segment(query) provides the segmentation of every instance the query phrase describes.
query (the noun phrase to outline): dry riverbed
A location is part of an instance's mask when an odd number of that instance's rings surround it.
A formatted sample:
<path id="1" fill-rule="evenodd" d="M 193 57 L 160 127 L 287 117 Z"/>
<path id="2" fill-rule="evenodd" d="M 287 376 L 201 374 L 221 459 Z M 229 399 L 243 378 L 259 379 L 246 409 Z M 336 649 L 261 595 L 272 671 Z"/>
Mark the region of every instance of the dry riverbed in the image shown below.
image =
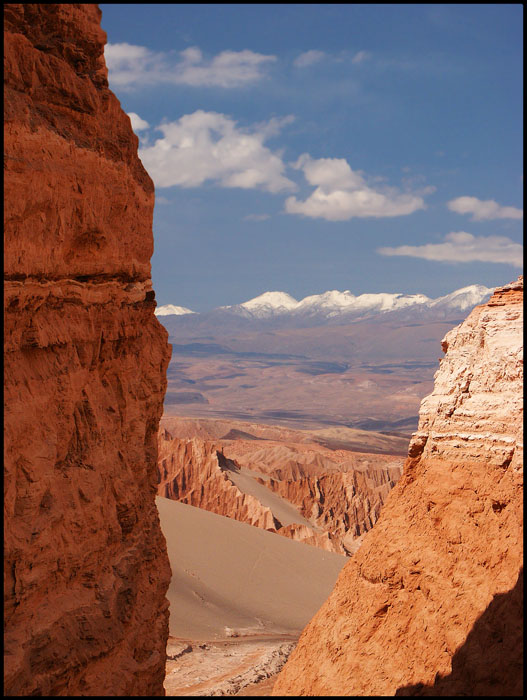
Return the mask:
<path id="1" fill-rule="evenodd" d="M 270 695 L 274 681 L 274 677 L 281 669 L 297 642 L 297 638 L 286 635 L 261 636 L 250 637 L 234 637 L 224 640 L 202 641 L 193 641 L 170 637 L 167 646 L 167 657 L 165 686 L 166 696 Z"/>

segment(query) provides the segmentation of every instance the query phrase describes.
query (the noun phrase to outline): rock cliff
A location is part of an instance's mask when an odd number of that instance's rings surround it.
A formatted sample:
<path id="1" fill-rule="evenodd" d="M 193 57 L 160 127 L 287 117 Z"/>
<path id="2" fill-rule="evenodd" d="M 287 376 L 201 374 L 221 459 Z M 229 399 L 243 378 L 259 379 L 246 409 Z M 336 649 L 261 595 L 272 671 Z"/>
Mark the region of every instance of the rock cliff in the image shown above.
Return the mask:
<path id="1" fill-rule="evenodd" d="M 251 469 L 251 453 L 245 456 L 243 468 L 236 460 L 228 458 L 225 454 L 237 452 L 230 439 L 225 448 L 221 441 L 204 441 L 198 438 L 186 439 L 174 438 L 165 428 L 159 431 L 159 476 L 158 495 L 211 511 L 329 551 L 344 554 L 352 553 L 358 545 L 357 539 L 372 527 L 379 515 L 383 502 L 401 474 L 401 467 L 395 462 L 390 466 L 376 463 L 376 455 L 367 455 L 373 463 L 353 469 L 348 465 L 340 465 L 344 472 L 318 473 L 324 463 L 317 452 L 305 454 L 310 461 L 303 464 L 293 463 L 293 469 L 286 460 L 283 468 L 272 467 L 273 476 Z M 256 451 L 259 467 L 265 466 L 262 461 L 267 457 L 274 466 L 281 448 L 273 445 Z M 283 472 L 288 475 L 286 479 L 276 478 Z M 314 444 L 312 450 L 323 449 Z M 243 448 L 238 445 L 238 449 L 243 455 Z M 335 471 L 338 465 L 331 463 Z"/>
<path id="2" fill-rule="evenodd" d="M 475 308 L 465 322 L 447 334 L 442 344 L 445 354 L 436 373 L 434 392 L 422 402 L 418 430 L 411 442 L 402 478 L 389 495 L 375 527 L 365 537 L 361 548 L 343 570 L 330 597 L 302 633 L 299 643 L 274 686 L 272 695 L 521 695 L 523 638 L 522 605 L 523 507 L 522 416 L 522 324 L 523 278 L 496 291 L 487 304 Z"/>
<path id="3" fill-rule="evenodd" d="M 276 531 L 280 524 L 273 515 L 271 509 L 262 505 L 259 500 L 250 494 L 243 493 L 228 476 L 236 467 L 235 463 L 225 458 L 221 450 L 213 443 L 194 438 L 189 440 L 181 440 L 173 437 L 164 429 L 159 437 L 158 495 L 190 505 L 252 525 L 268 530 Z"/>
<path id="4" fill-rule="evenodd" d="M 368 470 L 326 474 L 319 476 L 306 476 L 296 479 L 283 480 L 271 479 L 262 482 L 270 489 L 298 507 L 302 515 L 313 523 L 330 532 L 336 538 L 342 538 L 345 544 L 352 541 L 372 528 L 379 516 L 383 504 L 387 496 L 401 475 L 401 469 L 395 466 Z"/>
<path id="5" fill-rule="evenodd" d="M 166 332 L 154 317 L 155 302 L 150 279 L 154 188 L 137 155 L 138 141 L 108 84 L 103 52 L 106 37 L 100 26 L 101 10 L 90 4 L 4 4 L 5 256 L 4 601 L 5 692 L 9 695 L 162 695 L 168 622 L 166 592 L 171 574 L 154 499 L 157 451 L 156 434 L 162 408 L 169 352 Z"/>

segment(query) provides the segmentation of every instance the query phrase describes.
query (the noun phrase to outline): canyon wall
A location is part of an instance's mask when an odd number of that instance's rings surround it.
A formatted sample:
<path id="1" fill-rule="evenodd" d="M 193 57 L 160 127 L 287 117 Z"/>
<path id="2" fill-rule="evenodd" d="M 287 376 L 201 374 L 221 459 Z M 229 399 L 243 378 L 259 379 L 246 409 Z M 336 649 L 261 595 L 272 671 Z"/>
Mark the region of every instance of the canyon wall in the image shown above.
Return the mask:
<path id="1" fill-rule="evenodd" d="M 356 470 L 350 472 L 323 474 L 319 476 L 304 476 L 297 479 L 280 480 L 272 478 L 261 482 L 273 491 L 297 506 L 302 514 L 313 523 L 339 537 L 351 539 L 362 535 L 372 528 L 379 516 L 383 503 L 401 475 L 400 467 L 387 467 L 360 471 Z"/>
<path id="2" fill-rule="evenodd" d="M 103 53 L 106 36 L 100 25 L 101 11 L 93 4 L 4 4 L 5 232 L 5 304 L 4 551 L 4 682 L 7 695 L 162 695 L 168 622 L 167 589 L 171 573 L 155 504 L 157 432 L 166 384 L 165 374 L 170 354 L 166 332 L 154 317 L 155 302 L 150 279 L 154 188 L 137 155 L 138 140 L 116 97 L 109 91 Z"/>
<path id="3" fill-rule="evenodd" d="M 313 444 L 310 451 L 296 455 L 305 462 L 292 462 L 287 446 L 272 443 L 266 447 L 264 442 L 253 452 L 243 453 L 250 446 L 241 441 L 205 441 L 196 437 L 189 439 L 174 438 L 165 428 L 159 431 L 158 466 L 159 476 L 158 495 L 179 501 L 277 533 L 288 538 L 341 554 L 351 554 L 359 545 L 363 534 L 371 528 L 378 518 L 383 502 L 402 473 L 396 459 L 392 465 L 385 464 L 377 455 L 366 455 L 372 463 L 352 468 L 348 462 L 353 462 L 351 452 L 347 463 L 340 465 L 322 458 L 326 448 Z M 225 455 L 238 453 L 243 457 L 243 465 Z M 282 467 L 277 467 L 281 454 L 285 455 Z M 256 468 L 251 463 L 251 455 L 258 460 Z M 279 479 L 283 471 L 287 478 Z"/>
<path id="4" fill-rule="evenodd" d="M 159 435 L 158 495 L 196 507 L 274 532 L 280 527 L 270 508 L 264 506 L 251 494 L 243 493 L 229 478 L 229 472 L 236 468 L 236 464 L 225 458 L 221 450 L 213 443 L 195 438 L 188 440 L 175 439 L 164 429 Z"/>
<path id="5" fill-rule="evenodd" d="M 522 695 L 523 615 L 522 603 L 523 499 L 522 431 L 523 427 L 523 278 L 519 280 L 496 291 L 487 304 L 475 308 L 464 323 L 447 333 L 442 344 L 445 352 L 435 376 L 435 390 L 421 404 L 418 432 L 413 436 L 402 478 L 389 495 L 376 526 L 366 534 L 361 548 L 342 571 L 331 595 L 303 632 L 300 641 L 274 686 L 272 695 Z"/>

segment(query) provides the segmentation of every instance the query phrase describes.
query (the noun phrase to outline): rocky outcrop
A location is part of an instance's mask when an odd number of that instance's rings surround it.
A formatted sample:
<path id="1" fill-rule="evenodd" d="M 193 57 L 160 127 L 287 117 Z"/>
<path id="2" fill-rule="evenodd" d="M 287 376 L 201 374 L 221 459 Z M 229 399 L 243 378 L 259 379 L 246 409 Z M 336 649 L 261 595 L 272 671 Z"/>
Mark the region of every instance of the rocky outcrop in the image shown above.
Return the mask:
<path id="1" fill-rule="evenodd" d="M 281 525 L 274 516 L 270 508 L 263 506 L 259 500 L 250 494 L 244 493 L 229 479 L 229 473 L 236 468 L 235 463 L 225 458 L 220 448 L 213 443 L 195 438 L 188 440 L 173 438 L 165 429 L 159 434 L 158 495 L 190 505 L 252 525 L 275 532 Z"/>
<path id="2" fill-rule="evenodd" d="M 295 466 L 298 479 L 281 480 L 241 467 L 236 460 L 227 458 L 221 442 L 174 438 L 165 428 L 159 431 L 159 474 L 158 495 L 188 504 L 278 533 L 291 539 L 341 554 L 349 554 L 355 550 L 357 538 L 370 529 L 378 518 L 383 502 L 401 474 L 401 468 L 395 463 L 391 466 L 371 466 L 349 471 L 310 476 L 305 474 L 311 469 L 318 471 L 320 467 L 317 453 L 305 456 L 311 461 Z M 263 448 L 256 453 L 260 461 L 266 453 L 274 464 L 278 448 L 273 446 L 267 451 Z M 287 466 L 282 469 L 273 469 L 273 475 L 284 471 L 290 476 L 293 470 Z M 271 504 L 266 504 L 266 495 L 269 491 L 278 496 L 271 499 Z M 285 513 L 281 507 L 284 503 L 290 506 Z M 229 451 L 235 451 L 229 443 Z"/>
<path id="3" fill-rule="evenodd" d="M 298 645 L 274 686 L 273 695 L 522 695 L 522 592 L 523 518 L 522 415 L 522 313 L 523 283 L 521 279 L 496 291 L 487 304 L 475 308 L 465 322 L 447 334 L 442 345 L 446 353 L 436 374 L 434 391 L 421 404 L 419 428 L 412 441 L 402 477 L 389 496 L 374 528 L 365 537 L 361 548 L 344 568 L 331 595 L 303 632 Z"/>
<path id="4" fill-rule="evenodd" d="M 401 475 L 401 471 L 398 466 L 383 468 L 372 468 L 368 470 L 326 474 L 319 476 L 305 476 L 298 479 L 280 481 L 272 478 L 266 481 L 261 480 L 267 487 L 298 507 L 302 515 L 325 531 L 330 532 L 334 539 L 346 539 L 351 542 L 372 528 L 380 514 L 382 506 L 387 496 Z"/>
<path id="5" fill-rule="evenodd" d="M 168 622 L 166 593 L 171 573 L 155 504 L 156 436 L 166 384 L 165 373 L 169 358 L 167 334 L 154 317 L 155 303 L 150 278 L 154 192 L 152 183 L 137 156 L 138 141 L 115 96 L 109 91 L 103 53 L 105 39 L 96 4 L 7 4 L 5 9 L 5 95 L 5 306 L 4 549 L 5 693 L 11 695 L 162 695 Z"/>

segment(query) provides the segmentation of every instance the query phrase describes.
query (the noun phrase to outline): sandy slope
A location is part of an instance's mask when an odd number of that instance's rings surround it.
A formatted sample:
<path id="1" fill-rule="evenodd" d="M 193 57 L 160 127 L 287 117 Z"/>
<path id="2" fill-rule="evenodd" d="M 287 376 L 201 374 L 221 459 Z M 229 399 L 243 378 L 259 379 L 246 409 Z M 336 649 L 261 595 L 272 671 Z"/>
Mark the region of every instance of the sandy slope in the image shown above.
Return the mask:
<path id="1" fill-rule="evenodd" d="M 174 637 L 196 640 L 224 639 L 235 634 L 298 634 L 327 598 L 342 567 L 347 561 L 346 557 L 279 537 L 272 533 L 181 503 L 158 497 L 156 501 L 172 567 L 172 579 L 167 595 L 170 602 L 170 634 Z"/>

